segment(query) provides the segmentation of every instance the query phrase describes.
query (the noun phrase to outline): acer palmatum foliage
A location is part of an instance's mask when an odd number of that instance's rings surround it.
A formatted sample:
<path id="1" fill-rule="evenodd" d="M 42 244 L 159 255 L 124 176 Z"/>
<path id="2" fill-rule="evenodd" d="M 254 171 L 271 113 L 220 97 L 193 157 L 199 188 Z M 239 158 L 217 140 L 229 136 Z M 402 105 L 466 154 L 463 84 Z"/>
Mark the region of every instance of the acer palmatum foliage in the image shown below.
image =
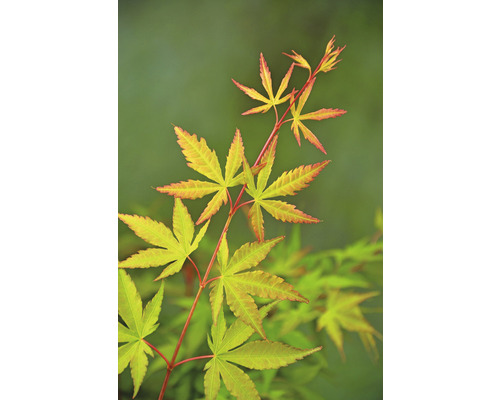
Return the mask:
<path id="1" fill-rule="evenodd" d="M 333 37 L 328 44 L 321 60 L 315 69 L 298 53 L 286 54 L 293 62 L 274 93 L 271 73 L 264 56 L 260 54 L 260 73 L 264 94 L 233 80 L 236 86 L 252 99 L 262 104 L 245 111 L 243 115 L 267 112 L 274 109 L 276 121 L 261 151 L 251 167 L 248 161 L 241 132 L 237 128 L 223 168 L 214 150 L 210 148 L 204 139 L 175 125 L 174 130 L 188 166 L 202 176 L 202 179 L 189 179 L 156 188 L 158 192 L 175 197 L 172 221 L 172 229 L 164 224 L 143 216 L 119 214 L 119 218 L 138 236 L 154 247 L 141 250 L 119 263 L 119 314 L 124 323 L 119 323 L 119 342 L 124 343 L 119 348 L 119 374 L 129 365 L 134 387 L 134 398 L 142 384 L 148 365 L 148 357 L 158 353 L 165 362 L 166 372 L 158 399 L 163 399 L 171 375 L 177 366 L 194 360 L 209 359 L 205 366 L 204 386 L 206 399 L 216 399 L 221 387 L 221 377 L 228 391 L 238 399 L 260 399 L 259 393 L 249 375 L 236 365 L 251 369 L 276 369 L 290 364 L 318 351 L 322 348 L 301 349 L 267 339 L 262 321 L 279 301 L 291 301 L 307 304 L 309 300 L 281 277 L 262 269 L 262 263 L 272 249 L 283 237 L 265 239 L 264 211 L 276 220 L 294 223 L 319 223 L 319 219 L 278 198 L 294 195 L 306 188 L 331 161 L 326 160 L 310 165 L 300 165 L 290 171 L 285 171 L 273 182 L 268 182 L 276 158 L 280 128 L 287 122 L 300 147 L 301 135 L 326 155 L 325 147 L 303 122 L 309 120 L 322 120 L 343 115 L 346 111 L 336 108 L 327 108 L 305 113 L 303 110 L 320 73 L 331 71 L 339 61 L 338 57 L 344 47 L 335 49 Z M 169 359 L 154 345 L 144 339 L 156 330 L 163 299 L 164 279 L 177 273 L 188 264 L 197 272 L 199 287 L 177 342 Z M 211 289 L 209 295 L 213 325 L 207 343 L 213 354 L 195 355 L 181 361 L 176 361 L 183 341 L 203 292 L 207 285 Z M 206 234 L 211 218 L 228 204 L 228 217 L 206 268 L 199 268 L 191 257 Z M 141 297 L 131 277 L 123 269 L 150 268 L 163 267 L 156 280 L 161 280 L 158 292 L 143 309 Z M 244 244 L 234 251 L 230 251 L 228 240 L 230 224 L 235 213 L 244 205 L 250 205 L 247 215 L 256 240 Z M 335 333 L 342 322 L 335 314 L 336 306 L 331 306 L 319 321 L 318 327 L 327 329 L 340 350 L 341 336 Z M 184 201 L 202 198 L 211 195 L 195 224 Z M 309 70 L 308 78 L 300 89 L 288 88 L 295 67 Z M 237 319 L 227 328 L 225 318 L 224 303 Z M 274 301 L 258 309 L 253 296 Z M 341 295 L 333 292 L 328 295 L 328 304 Z M 247 341 L 256 332 L 263 340 Z M 351 300 L 358 306 L 361 299 Z M 240 187 L 239 192 L 231 192 L 235 187 Z"/>

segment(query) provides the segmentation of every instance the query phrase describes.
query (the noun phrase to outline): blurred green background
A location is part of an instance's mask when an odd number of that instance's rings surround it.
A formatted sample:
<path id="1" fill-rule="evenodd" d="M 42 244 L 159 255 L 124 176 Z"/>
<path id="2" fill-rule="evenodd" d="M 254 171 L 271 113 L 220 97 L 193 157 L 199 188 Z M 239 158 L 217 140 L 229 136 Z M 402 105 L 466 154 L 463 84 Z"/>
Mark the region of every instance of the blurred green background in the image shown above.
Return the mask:
<path id="1" fill-rule="evenodd" d="M 223 164 L 236 127 L 241 130 L 248 160 L 253 163 L 274 124 L 273 112 L 242 117 L 241 112 L 260 104 L 245 95 L 231 82 L 232 78 L 263 93 L 259 75 L 259 53 L 264 54 L 272 74 L 275 90 L 292 61 L 281 52 L 296 51 L 305 57 L 314 69 L 322 56 L 328 40 L 336 34 L 336 46 L 346 46 L 336 70 L 319 76 L 304 112 L 312 112 L 322 107 L 347 109 L 345 116 L 325 121 L 310 121 L 307 125 L 323 144 L 328 153 L 326 157 L 306 140 L 299 149 L 287 123 L 281 130 L 276 161 L 271 180 L 287 170 L 328 159 L 333 161 L 307 189 L 287 201 L 325 222 L 319 224 L 302 226 L 303 245 L 312 247 L 315 251 L 341 247 L 374 233 L 374 211 L 382 205 L 382 1 L 327 1 L 264 0 L 246 1 L 141 1 L 119 0 L 119 210 L 123 213 L 145 214 L 168 222 L 171 218 L 173 199 L 155 191 L 153 187 L 201 176 L 188 168 L 177 144 L 172 123 L 205 138 Z M 313 386 L 327 399 L 382 399 L 382 358 L 376 363 L 371 362 L 356 334 L 347 334 L 345 346 L 347 361 L 343 364 L 332 342 L 325 350 L 334 377 L 318 377 Z M 234 220 L 230 230 L 235 246 L 253 239 L 242 215 Z M 291 227 L 265 215 L 266 237 L 289 232 Z M 204 200 L 184 201 L 196 219 L 206 204 Z M 215 239 L 225 218 L 224 211 L 213 219 L 209 234 Z M 300 88 L 308 73 L 298 67 L 290 84 Z M 381 317 L 370 318 L 370 322 L 381 332 Z M 123 238 L 128 228 L 120 223 L 119 232 Z"/>

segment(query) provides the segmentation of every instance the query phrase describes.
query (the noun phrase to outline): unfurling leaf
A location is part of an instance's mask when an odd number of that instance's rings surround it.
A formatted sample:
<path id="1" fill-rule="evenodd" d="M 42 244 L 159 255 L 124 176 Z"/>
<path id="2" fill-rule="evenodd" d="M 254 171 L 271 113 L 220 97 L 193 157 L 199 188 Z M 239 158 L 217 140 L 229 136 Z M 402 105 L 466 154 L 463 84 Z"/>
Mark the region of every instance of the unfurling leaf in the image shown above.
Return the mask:
<path id="1" fill-rule="evenodd" d="M 342 51 L 344 50 L 345 46 L 341 48 L 339 46 L 335 51 L 334 49 L 335 35 L 329 42 L 326 47 L 325 54 L 320 63 L 318 70 L 318 72 L 325 72 L 331 71 L 336 64 L 342 60 L 337 60 L 337 58 Z"/>
<path id="2" fill-rule="evenodd" d="M 151 301 L 149 302 L 143 310 L 140 296 L 130 276 L 123 270 L 119 270 L 118 281 L 118 306 L 119 314 L 127 326 L 118 322 L 118 342 L 126 343 L 118 348 L 118 369 L 119 375 L 129 364 L 134 387 L 134 392 L 133 397 L 136 396 L 144 378 L 148 364 L 148 360 L 146 353 L 153 356 L 152 350 L 142 339 L 155 331 L 159 327 L 157 323 L 163 298 L 164 287 L 164 283 L 162 282 L 158 291 Z"/>
<path id="3" fill-rule="evenodd" d="M 285 102 L 290 98 L 291 93 L 283 97 L 281 97 L 288 86 L 289 81 L 295 64 L 292 64 L 282 80 L 276 95 L 273 94 L 271 74 L 262 53 L 260 55 L 260 74 L 263 86 L 268 96 L 267 98 L 255 90 L 239 83 L 233 79 L 233 83 L 241 90 L 251 98 L 265 103 L 264 105 L 253 108 L 241 114 L 245 115 L 257 113 L 265 113 L 272 107 Z"/>
<path id="4" fill-rule="evenodd" d="M 294 64 L 302 68 L 308 69 L 310 74 L 311 74 L 311 68 L 309 64 L 305 59 L 304 57 L 298 54 L 293 50 L 292 49 L 293 55 L 291 55 L 284 53 L 283 54 L 293 59 L 295 62 Z"/>
<path id="5" fill-rule="evenodd" d="M 193 240 L 194 232 L 194 225 L 190 215 L 186 207 L 180 199 L 176 198 L 175 201 L 173 215 L 173 232 L 162 223 L 146 218 L 135 215 L 131 215 L 119 214 L 119 218 L 123 221 L 140 237 L 149 243 L 163 248 L 153 248 L 142 250 L 123 261 L 119 262 L 119 268 L 146 268 L 167 265 L 163 272 L 155 279 L 158 280 L 176 273 L 180 271 L 189 255 L 196 250 L 208 227 L 209 221 L 201 228 L 199 232 Z"/>

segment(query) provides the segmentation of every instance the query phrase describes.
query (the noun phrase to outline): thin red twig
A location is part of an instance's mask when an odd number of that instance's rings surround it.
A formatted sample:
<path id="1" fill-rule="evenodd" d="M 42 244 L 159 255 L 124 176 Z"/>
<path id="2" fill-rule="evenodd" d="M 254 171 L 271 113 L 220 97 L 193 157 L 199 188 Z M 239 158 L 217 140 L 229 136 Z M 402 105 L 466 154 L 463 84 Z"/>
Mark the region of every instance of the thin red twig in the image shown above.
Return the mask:
<path id="1" fill-rule="evenodd" d="M 199 279 L 199 283 L 201 287 L 202 280 L 201 282 L 201 276 L 199 270 L 193 260 L 188 256 L 187 258 L 188 258 L 194 267 L 197 273 Z"/>
<path id="2" fill-rule="evenodd" d="M 234 210 L 235 213 L 239 208 L 240 208 L 248 204 L 250 204 L 254 202 L 254 200 L 250 200 L 250 201 L 245 202 L 237 206 Z"/>
<path id="3" fill-rule="evenodd" d="M 233 204 L 231 196 L 228 189 L 226 187 L 226 192 L 229 199 L 230 205 L 230 209 L 234 208 L 233 207 Z"/>
<path id="4" fill-rule="evenodd" d="M 144 339 L 141 340 L 150 347 L 155 351 L 156 351 L 159 356 L 162 357 L 167 364 L 167 367 L 170 367 L 170 363 L 166 357 L 154 346 L 150 343 Z"/>
<path id="5" fill-rule="evenodd" d="M 203 356 L 199 356 L 183 360 L 175 364 L 173 367 L 176 367 L 182 364 L 187 362 L 196 360 L 201 359 L 213 358 L 215 356 L 213 355 L 205 355 Z"/>
<path id="6" fill-rule="evenodd" d="M 211 282 L 217 280 L 221 278 L 221 276 L 217 276 L 217 277 L 212 278 L 205 282 L 205 286 L 206 286 Z"/>

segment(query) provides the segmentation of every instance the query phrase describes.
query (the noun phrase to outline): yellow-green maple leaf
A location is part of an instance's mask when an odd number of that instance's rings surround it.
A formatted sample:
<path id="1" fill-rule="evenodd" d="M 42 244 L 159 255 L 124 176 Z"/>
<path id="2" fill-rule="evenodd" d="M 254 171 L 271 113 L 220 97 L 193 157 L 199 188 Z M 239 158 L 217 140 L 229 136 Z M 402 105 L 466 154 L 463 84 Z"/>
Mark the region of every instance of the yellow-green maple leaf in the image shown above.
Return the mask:
<path id="1" fill-rule="evenodd" d="M 281 241 L 284 237 L 278 237 L 267 241 L 247 243 L 240 247 L 228 262 L 227 244 L 222 245 L 218 257 L 221 277 L 211 283 L 210 301 L 212 306 L 213 321 L 217 321 L 222 305 L 225 293 L 226 301 L 234 315 L 251 327 L 265 339 L 265 334 L 262 324 L 262 319 L 259 315 L 256 303 L 250 295 L 264 298 L 307 302 L 308 300 L 294 290 L 292 286 L 279 277 L 263 271 L 257 271 L 243 272 L 258 265 L 267 255 L 275 244 Z"/>
<path id="2" fill-rule="evenodd" d="M 247 368 L 260 370 L 280 368 L 291 364 L 322 349 L 322 346 L 311 349 L 299 349 L 280 342 L 264 341 L 260 340 L 243 344 L 254 331 L 238 318 L 227 330 L 223 312 L 219 313 L 217 323 L 212 326 L 212 341 L 209 337 L 208 342 L 214 356 L 205 366 L 206 373 L 204 381 L 205 395 L 208 400 L 215 400 L 219 391 L 221 376 L 228 391 L 239 400 L 247 399 L 254 400 L 260 400 L 259 395 L 254 384 L 248 375 L 232 363 L 238 364 Z M 262 307 L 258 311 L 260 317 L 264 318 L 276 302 Z"/>
<path id="3" fill-rule="evenodd" d="M 156 294 L 143 310 L 141 298 L 130 276 L 123 270 L 119 270 L 118 281 L 118 304 L 119 316 L 125 321 L 126 326 L 118 321 L 118 343 L 125 343 L 118 348 L 118 374 L 122 373 L 125 368 L 130 365 L 131 374 L 134 386 L 134 392 L 133 397 L 135 397 L 141 385 L 147 370 L 148 362 L 147 354 L 153 357 L 154 355 L 151 348 L 142 340 L 147 336 L 155 331 L 158 326 L 157 322 L 160 311 L 163 298 L 164 286 L 163 281 Z"/>
<path id="4" fill-rule="evenodd" d="M 180 199 L 176 198 L 175 201 L 173 215 L 173 232 L 161 222 L 154 221 L 148 217 L 143 217 L 135 215 L 119 214 L 119 218 L 129 226 L 137 235 L 147 242 L 161 248 L 149 248 L 132 255 L 125 260 L 119 262 L 118 268 L 146 268 L 168 265 L 156 279 L 158 280 L 179 272 L 190 254 L 198 248 L 199 243 L 205 234 L 208 227 L 209 221 L 203 226 L 194 238 L 195 231 L 193 222 L 187 208 Z"/>
<path id="5" fill-rule="evenodd" d="M 188 166 L 213 181 L 211 182 L 196 180 L 191 180 L 179 182 L 156 188 L 157 191 L 171 195 L 177 198 L 188 199 L 195 199 L 200 198 L 212 193 L 216 192 L 196 222 L 197 225 L 211 218 L 220 208 L 223 204 L 227 204 L 228 198 L 227 189 L 244 183 L 243 174 L 235 175 L 242 164 L 244 149 L 242 138 L 239 130 L 237 129 L 228 153 L 225 168 L 225 176 L 223 177 L 218 158 L 214 150 L 210 150 L 204 138 L 197 139 L 196 134 L 191 134 L 179 127 L 173 128 L 178 138 L 178 142 L 188 163 Z M 260 166 L 252 168 L 254 175 L 259 170 Z"/>
<path id="6" fill-rule="evenodd" d="M 244 178 L 247 185 L 246 192 L 255 200 L 249 211 L 248 217 L 253 230 L 258 240 L 263 242 L 264 238 L 264 222 L 261 209 L 262 207 L 273 217 L 284 222 L 305 223 L 316 223 L 321 221 L 297 209 L 294 205 L 278 200 L 272 200 L 272 197 L 294 195 L 299 191 L 305 188 L 321 171 L 330 161 L 328 160 L 318 163 L 312 165 L 302 166 L 290 171 L 286 171 L 266 189 L 266 186 L 274 163 L 277 140 L 277 136 L 275 136 L 263 156 L 261 162 L 263 165 L 257 176 L 257 183 L 256 185 L 248 163 L 244 157 L 243 162 Z"/>

